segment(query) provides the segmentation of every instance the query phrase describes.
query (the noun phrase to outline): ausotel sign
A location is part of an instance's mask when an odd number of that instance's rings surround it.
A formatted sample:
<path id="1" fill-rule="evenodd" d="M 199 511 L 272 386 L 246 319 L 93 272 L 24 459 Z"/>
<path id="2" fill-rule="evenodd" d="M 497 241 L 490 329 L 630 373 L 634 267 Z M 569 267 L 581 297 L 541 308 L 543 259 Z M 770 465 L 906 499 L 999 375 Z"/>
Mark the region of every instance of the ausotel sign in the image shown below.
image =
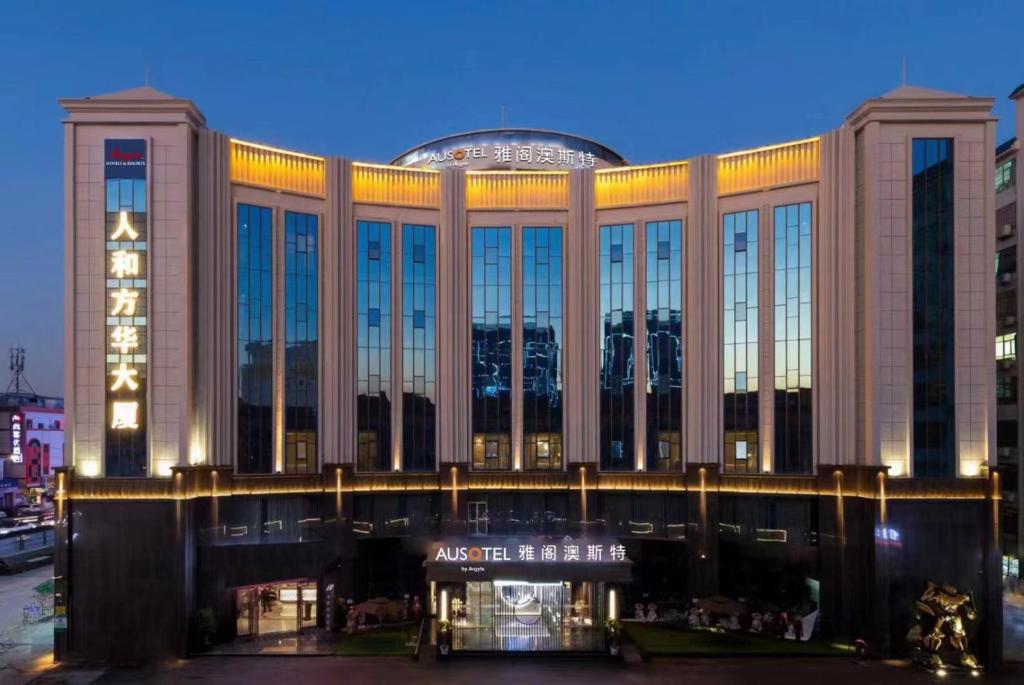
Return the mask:
<path id="1" fill-rule="evenodd" d="M 508 550 L 504 547 L 496 547 L 476 546 L 468 547 L 464 546 L 450 547 L 440 546 L 437 550 L 433 561 L 469 561 L 473 562 L 490 561 L 510 561 Z"/>

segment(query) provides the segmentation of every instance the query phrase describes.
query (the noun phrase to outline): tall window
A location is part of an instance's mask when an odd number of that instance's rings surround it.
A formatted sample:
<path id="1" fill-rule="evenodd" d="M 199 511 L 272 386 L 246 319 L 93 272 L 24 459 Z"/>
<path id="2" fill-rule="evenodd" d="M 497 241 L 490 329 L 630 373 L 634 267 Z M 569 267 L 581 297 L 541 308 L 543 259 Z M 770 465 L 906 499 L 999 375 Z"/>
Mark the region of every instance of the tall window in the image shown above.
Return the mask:
<path id="1" fill-rule="evenodd" d="M 318 356 L 318 216 L 286 211 L 285 219 L 285 473 L 315 473 L 317 468 Z"/>
<path id="2" fill-rule="evenodd" d="M 146 398 L 147 376 L 148 268 L 147 261 L 148 221 L 145 178 L 117 178 L 117 172 L 106 170 L 105 255 L 106 264 L 105 379 L 106 392 L 105 473 L 108 477 L 139 477 L 147 475 L 147 405 Z"/>
<path id="3" fill-rule="evenodd" d="M 601 344 L 600 395 L 601 468 L 609 470 L 633 470 L 635 465 L 634 430 L 634 361 L 633 226 L 629 224 L 601 226 L 600 230 L 600 338 Z"/>
<path id="4" fill-rule="evenodd" d="M 775 275 L 774 298 L 775 401 L 774 438 L 774 471 L 781 474 L 810 473 L 813 467 L 812 440 L 811 305 L 812 211 L 810 202 L 776 207 L 774 211 L 774 261 Z"/>
<path id="5" fill-rule="evenodd" d="M 391 264 L 390 223 L 357 221 L 357 355 L 357 468 L 363 471 L 387 471 L 391 470 L 391 331 Z"/>
<path id="6" fill-rule="evenodd" d="M 273 355 L 272 345 L 273 311 L 272 279 L 273 245 L 272 213 L 269 208 L 240 204 L 237 211 L 238 293 L 237 333 L 238 337 L 238 471 L 242 473 L 271 473 L 273 469 Z"/>
<path id="7" fill-rule="evenodd" d="M 431 471 L 435 469 L 436 397 L 435 343 L 435 230 L 433 226 L 403 225 L 403 397 L 402 402 L 403 442 L 403 469 L 407 471 Z"/>
<path id="8" fill-rule="evenodd" d="M 481 227 L 472 229 L 472 389 L 473 393 L 472 412 L 473 437 L 472 456 L 474 469 L 510 469 L 511 462 L 511 229 L 507 227 Z"/>
<path id="9" fill-rule="evenodd" d="M 529 227 L 522 230 L 523 358 L 523 422 L 525 469 L 562 469 L 562 384 L 561 359 L 563 338 L 562 299 L 562 229 L 555 227 Z"/>
<path id="10" fill-rule="evenodd" d="M 758 228 L 759 212 L 752 210 L 723 215 L 723 290 L 724 438 L 724 459 L 726 472 L 743 473 L 756 473 L 759 468 L 758 437 Z"/>
<path id="11" fill-rule="evenodd" d="M 953 141 L 949 139 L 913 139 L 912 220 L 912 308 L 913 330 L 913 446 L 914 476 L 919 477 L 951 477 L 955 476 L 954 343 L 953 236 L 954 201 L 953 170 Z"/>
<path id="12" fill-rule="evenodd" d="M 647 299 L 647 345 L 648 377 L 646 391 L 647 414 L 646 439 L 646 464 L 649 471 L 679 470 L 682 462 L 682 268 L 682 221 L 648 222 L 646 243 Z"/>
<path id="13" fill-rule="evenodd" d="M 1015 185 L 1015 160 L 1011 158 L 996 167 L 995 176 L 995 189 L 997 193 L 1002 191 Z"/>

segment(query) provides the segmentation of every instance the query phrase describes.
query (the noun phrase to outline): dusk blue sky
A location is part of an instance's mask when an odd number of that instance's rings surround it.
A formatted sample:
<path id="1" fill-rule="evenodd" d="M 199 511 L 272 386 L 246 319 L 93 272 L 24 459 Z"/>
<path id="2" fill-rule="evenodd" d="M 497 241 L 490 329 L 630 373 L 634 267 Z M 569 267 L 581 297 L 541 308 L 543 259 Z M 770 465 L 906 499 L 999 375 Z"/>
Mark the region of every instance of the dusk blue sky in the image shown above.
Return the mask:
<path id="1" fill-rule="evenodd" d="M 732 150 L 816 134 L 834 128 L 862 101 L 898 86 L 904 57 L 910 84 L 996 98 L 1000 142 L 1012 135 L 1012 109 L 1006 95 L 1024 80 L 1024 49 L 1004 37 L 1024 25 L 1024 2 L 943 1 L 743 2 L 443 2 L 250 2 L 175 2 L 156 10 L 147 3 L 3 3 L 0 7 L 0 131 L 4 131 L 0 154 L 0 286 L 6 298 L 0 319 L 0 350 L 19 342 L 27 349 L 29 381 L 42 393 L 62 394 L 63 276 L 62 112 L 56 98 L 98 94 L 141 85 L 148 62 L 153 87 L 195 101 L 212 127 L 235 136 L 297 149 L 383 162 L 419 142 L 448 133 L 498 125 L 500 104 L 507 107 L 506 125 L 562 129 L 596 139 L 638 163 Z"/>

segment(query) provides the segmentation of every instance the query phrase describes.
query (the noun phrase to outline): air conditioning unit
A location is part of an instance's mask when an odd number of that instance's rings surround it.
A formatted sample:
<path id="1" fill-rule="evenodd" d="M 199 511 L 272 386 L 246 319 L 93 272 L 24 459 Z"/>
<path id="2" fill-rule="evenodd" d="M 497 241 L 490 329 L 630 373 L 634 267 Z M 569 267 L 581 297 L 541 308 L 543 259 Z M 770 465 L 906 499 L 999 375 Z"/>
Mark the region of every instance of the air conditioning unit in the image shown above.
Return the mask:
<path id="1" fill-rule="evenodd" d="M 1006 238 L 1014 235 L 1013 224 L 1009 223 L 1004 223 L 999 229 L 998 233 L 998 237 L 1002 238 Z"/>
<path id="2" fill-rule="evenodd" d="M 1000 285 L 1008 285 L 1013 282 L 1014 275 L 1016 274 L 1009 272 L 1000 275 L 999 280 Z"/>
<path id="3" fill-rule="evenodd" d="M 1010 457 L 1014 456 L 1015 448 L 1007 447 L 998 447 L 997 450 L 997 457 Z"/>
<path id="4" fill-rule="evenodd" d="M 1004 327 L 1010 327 L 1016 324 L 1017 319 L 1015 315 L 1009 315 L 1004 317 L 1002 322 Z"/>

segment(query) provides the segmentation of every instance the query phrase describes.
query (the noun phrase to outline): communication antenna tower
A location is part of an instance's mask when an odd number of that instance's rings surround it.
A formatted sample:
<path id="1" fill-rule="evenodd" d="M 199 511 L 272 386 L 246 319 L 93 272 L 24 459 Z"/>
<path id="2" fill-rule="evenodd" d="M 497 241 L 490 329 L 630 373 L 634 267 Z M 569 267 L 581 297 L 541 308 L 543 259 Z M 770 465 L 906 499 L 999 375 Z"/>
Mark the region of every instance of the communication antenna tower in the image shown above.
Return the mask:
<path id="1" fill-rule="evenodd" d="M 28 381 L 24 374 L 25 364 L 25 352 L 23 346 L 9 348 L 9 368 L 11 372 L 11 378 L 7 387 L 7 392 L 21 393 L 23 385 L 34 394 L 36 394 L 34 389 Z"/>

